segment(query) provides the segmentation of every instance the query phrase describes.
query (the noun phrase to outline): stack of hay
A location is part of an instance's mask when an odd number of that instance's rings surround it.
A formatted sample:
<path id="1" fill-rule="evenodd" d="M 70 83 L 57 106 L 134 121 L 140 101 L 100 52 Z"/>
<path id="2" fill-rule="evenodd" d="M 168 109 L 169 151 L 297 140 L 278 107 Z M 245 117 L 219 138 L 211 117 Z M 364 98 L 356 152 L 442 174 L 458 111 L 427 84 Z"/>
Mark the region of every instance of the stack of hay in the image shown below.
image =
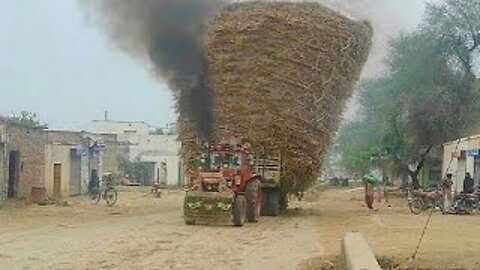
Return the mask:
<path id="1" fill-rule="evenodd" d="M 282 151 L 284 167 L 282 187 L 289 192 L 302 191 L 310 186 L 320 173 L 323 159 L 339 126 L 347 100 L 351 97 L 355 83 L 358 79 L 371 47 L 372 29 L 368 23 L 354 21 L 316 3 L 254 2 L 231 4 L 214 20 L 208 36 L 206 49 L 209 66 L 210 83 L 214 93 L 215 133 L 213 137 L 217 140 L 234 136 L 247 140 L 258 150 L 264 147 L 272 151 Z M 187 119 L 179 119 L 179 137 L 183 144 L 183 154 L 186 159 L 197 150 L 196 133 Z"/>

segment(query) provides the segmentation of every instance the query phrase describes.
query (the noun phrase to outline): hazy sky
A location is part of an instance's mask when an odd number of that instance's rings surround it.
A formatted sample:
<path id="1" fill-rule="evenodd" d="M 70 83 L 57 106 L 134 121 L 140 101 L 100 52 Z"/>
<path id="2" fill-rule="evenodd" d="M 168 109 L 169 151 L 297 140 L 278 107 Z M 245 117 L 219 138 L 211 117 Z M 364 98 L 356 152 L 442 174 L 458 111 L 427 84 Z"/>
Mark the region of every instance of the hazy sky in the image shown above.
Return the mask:
<path id="1" fill-rule="evenodd" d="M 0 0 L 0 113 L 7 114 L 25 109 L 38 112 L 42 120 L 57 128 L 82 128 L 92 119 L 103 117 L 103 111 L 108 109 L 110 118 L 121 120 L 144 120 L 153 124 L 162 124 L 176 120 L 172 107 L 173 103 L 169 92 L 164 85 L 155 81 L 141 65 L 124 55 L 108 42 L 101 31 L 87 19 L 76 0 Z"/>
<path id="2" fill-rule="evenodd" d="M 162 125 L 175 120 L 172 97 L 165 85 L 155 80 L 142 64 L 122 54 L 106 39 L 100 29 L 90 22 L 78 4 L 77 0 L 0 0 L 0 114 L 9 114 L 23 110 L 36 111 L 43 121 L 55 128 L 81 129 L 93 119 L 103 118 L 103 110 L 108 110 L 111 119 L 120 120 L 143 120 L 155 125 Z M 322 0 L 358 16 L 372 19 L 376 32 L 374 52 L 365 74 L 370 75 L 380 71 L 386 51 L 386 40 L 400 31 L 412 29 L 420 21 L 424 5 L 422 0 Z"/>

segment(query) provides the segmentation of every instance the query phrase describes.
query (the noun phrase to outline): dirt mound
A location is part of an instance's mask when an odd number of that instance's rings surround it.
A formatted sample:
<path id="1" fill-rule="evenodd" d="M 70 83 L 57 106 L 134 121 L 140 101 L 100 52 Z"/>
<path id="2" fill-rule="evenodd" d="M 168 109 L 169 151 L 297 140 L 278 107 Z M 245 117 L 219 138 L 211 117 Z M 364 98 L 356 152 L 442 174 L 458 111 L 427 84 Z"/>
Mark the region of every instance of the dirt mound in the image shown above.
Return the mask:
<path id="1" fill-rule="evenodd" d="M 224 9 L 211 25 L 206 44 L 210 84 L 213 90 L 215 123 L 214 138 L 218 140 L 234 136 L 248 140 L 257 151 L 282 151 L 285 167 L 282 185 L 288 191 L 304 190 L 318 177 L 324 156 L 340 123 L 347 99 L 352 95 L 353 87 L 360 74 L 371 46 L 372 28 L 368 22 L 356 22 L 317 3 L 253 2 L 233 4 Z M 180 139 L 183 143 L 184 156 L 188 158 L 196 149 L 197 136 L 187 119 L 180 119 L 179 124 Z"/>

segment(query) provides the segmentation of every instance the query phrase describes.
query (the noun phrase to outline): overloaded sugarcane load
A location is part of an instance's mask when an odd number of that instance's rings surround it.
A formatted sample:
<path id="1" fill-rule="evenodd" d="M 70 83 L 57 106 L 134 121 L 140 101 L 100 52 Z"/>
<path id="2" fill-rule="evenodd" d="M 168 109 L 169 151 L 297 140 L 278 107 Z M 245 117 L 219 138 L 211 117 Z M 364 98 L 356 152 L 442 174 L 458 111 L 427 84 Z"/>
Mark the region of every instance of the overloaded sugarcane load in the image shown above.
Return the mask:
<path id="1" fill-rule="evenodd" d="M 316 3 L 302 3 L 254 1 L 232 4 L 223 9 L 210 23 L 205 42 L 206 61 L 208 66 L 208 84 L 212 91 L 214 124 L 211 141 L 219 142 L 226 138 L 236 137 L 251 144 L 254 152 L 265 155 L 281 152 L 282 164 L 281 189 L 285 192 L 305 191 L 317 179 L 321 171 L 323 159 L 339 126 L 347 100 L 352 96 L 354 85 L 359 77 L 370 50 L 373 32 L 370 23 L 356 21 Z M 184 160 L 189 160 L 199 152 L 204 140 L 197 133 L 192 122 L 187 118 L 180 117 L 178 125 Z"/>

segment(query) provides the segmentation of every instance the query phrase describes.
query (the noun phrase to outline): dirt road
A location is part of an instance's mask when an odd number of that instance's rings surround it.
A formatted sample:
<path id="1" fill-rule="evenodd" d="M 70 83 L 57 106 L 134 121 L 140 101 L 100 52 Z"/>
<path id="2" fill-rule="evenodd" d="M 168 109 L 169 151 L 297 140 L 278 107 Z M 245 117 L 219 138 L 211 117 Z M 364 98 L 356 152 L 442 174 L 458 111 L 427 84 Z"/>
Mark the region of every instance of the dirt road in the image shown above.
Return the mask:
<path id="1" fill-rule="evenodd" d="M 389 204 L 383 204 L 379 212 L 371 212 L 364 207 L 362 200 L 362 190 L 334 190 L 308 193 L 304 202 L 293 202 L 287 214 L 276 218 L 262 217 L 260 223 L 249 224 L 241 228 L 228 227 L 186 226 L 183 221 L 181 209 L 183 194 L 179 192 L 172 192 L 157 200 L 145 191 L 121 191 L 118 204 L 112 208 L 107 208 L 104 204 L 93 206 L 83 198 L 72 199 L 68 207 L 54 206 L 24 206 L 8 205 L 0 210 L 0 269 L 252 269 L 318 269 L 319 263 L 339 255 L 341 239 L 346 232 L 359 231 L 363 233 L 378 256 L 390 258 L 404 266 L 415 249 L 427 217 L 426 215 L 415 216 L 409 213 L 404 199 L 391 198 Z M 480 269 L 480 238 L 477 233 L 480 228 L 480 215 L 468 216 L 445 216 L 435 212 L 418 253 L 417 265 L 425 269 Z"/>
<path id="2" fill-rule="evenodd" d="M 338 255 L 342 238 L 346 232 L 357 231 L 363 234 L 378 257 L 391 262 L 398 269 L 410 269 L 410 259 L 417 247 L 421 235 L 428 218 L 428 213 L 414 215 L 409 212 L 405 199 L 391 196 L 388 203 L 382 203 L 378 212 L 369 211 L 364 205 L 363 198 L 363 191 L 359 190 L 332 190 L 318 194 L 313 198 L 309 198 L 314 202 L 309 208 L 309 215 L 317 216 L 316 222 L 317 228 L 321 228 L 320 236 L 323 246 L 328 247 L 323 254 L 305 264 L 303 269 L 316 269 L 321 258 L 329 259 Z M 413 265 L 419 269 L 431 270 L 436 269 L 480 269 L 480 257 L 477 253 L 480 249 L 480 238 L 478 234 L 480 227 L 480 214 L 469 216 L 443 215 L 439 212 L 434 212 L 428 226 Z"/>
<path id="3" fill-rule="evenodd" d="M 301 217 L 263 218 L 259 224 L 250 224 L 242 228 L 222 227 L 185 226 L 181 215 L 182 195 L 178 193 L 172 193 L 159 200 L 135 192 L 121 193 L 119 204 L 110 210 L 102 205 L 92 206 L 85 201 L 79 200 L 69 207 L 50 206 L 46 207 L 32 207 L 26 210 L 27 214 L 12 213 L 12 209 L 4 210 L 0 215 L 1 220 L 7 220 L 0 230 L 0 269 L 7 269 L 295 269 L 304 261 L 320 254 L 322 250 L 314 219 Z M 50 218 L 44 217 L 47 212 Z M 142 211 L 138 213 L 140 204 Z"/>

